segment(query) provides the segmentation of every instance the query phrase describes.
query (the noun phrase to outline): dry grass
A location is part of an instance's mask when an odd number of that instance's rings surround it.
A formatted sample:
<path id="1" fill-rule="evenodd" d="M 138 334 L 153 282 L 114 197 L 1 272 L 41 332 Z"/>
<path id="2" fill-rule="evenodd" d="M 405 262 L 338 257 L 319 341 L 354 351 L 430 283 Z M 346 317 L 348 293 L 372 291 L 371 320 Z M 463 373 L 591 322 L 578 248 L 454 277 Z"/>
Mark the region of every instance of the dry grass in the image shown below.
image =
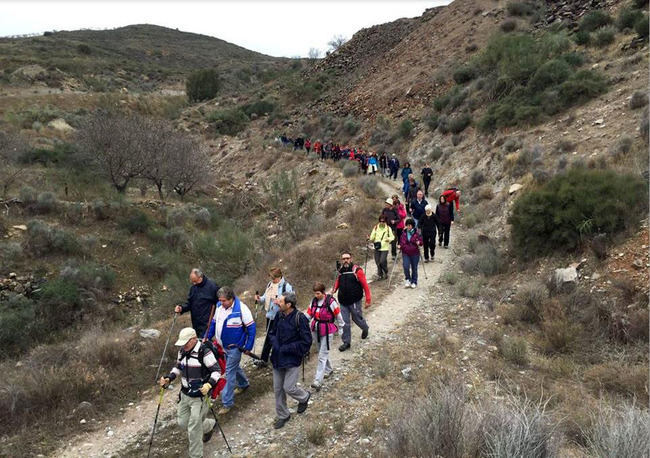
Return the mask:
<path id="1" fill-rule="evenodd" d="M 620 395 L 632 397 L 647 405 L 648 395 L 648 369 L 646 365 L 634 365 L 632 366 L 614 362 L 595 365 L 585 371 L 584 376 L 585 381 L 595 392 L 606 391 Z"/>
<path id="2" fill-rule="evenodd" d="M 319 423 L 311 425 L 307 428 L 307 440 L 312 444 L 318 446 L 325 444 L 327 431 L 327 426 L 323 423 Z"/>

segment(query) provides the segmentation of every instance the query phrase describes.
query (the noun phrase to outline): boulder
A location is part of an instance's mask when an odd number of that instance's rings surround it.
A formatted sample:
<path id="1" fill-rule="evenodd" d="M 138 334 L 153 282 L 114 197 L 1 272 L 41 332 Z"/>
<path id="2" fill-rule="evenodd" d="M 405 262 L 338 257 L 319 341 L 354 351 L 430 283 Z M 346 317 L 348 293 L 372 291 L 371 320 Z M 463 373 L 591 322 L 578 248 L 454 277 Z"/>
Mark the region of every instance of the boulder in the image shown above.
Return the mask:
<path id="1" fill-rule="evenodd" d="M 569 266 L 571 267 L 555 269 L 554 277 L 558 287 L 562 287 L 565 283 L 576 283 L 578 279 L 578 273 L 575 267 Z"/>
<path id="2" fill-rule="evenodd" d="M 151 339 L 156 339 L 160 336 L 161 332 L 159 330 L 153 329 L 141 329 L 139 332 L 140 336 L 144 338 Z"/>
<path id="3" fill-rule="evenodd" d="M 516 183 L 511 185 L 508 192 L 509 192 L 510 196 L 523 188 L 523 185 Z"/>

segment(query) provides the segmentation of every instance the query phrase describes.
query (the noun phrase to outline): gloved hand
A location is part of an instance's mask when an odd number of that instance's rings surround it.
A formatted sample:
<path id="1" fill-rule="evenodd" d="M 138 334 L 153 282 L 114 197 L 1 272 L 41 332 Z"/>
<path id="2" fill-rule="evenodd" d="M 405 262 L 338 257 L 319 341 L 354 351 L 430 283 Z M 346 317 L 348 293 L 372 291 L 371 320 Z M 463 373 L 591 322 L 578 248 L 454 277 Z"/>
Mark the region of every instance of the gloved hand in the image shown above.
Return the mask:
<path id="1" fill-rule="evenodd" d="M 170 381 L 170 379 L 166 377 L 161 377 L 159 381 L 159 386 L 165 388 L 169 385 Z"/>
<path id="2" fill-rule="evenodd" d="M 211 383 L 205 383 L 201 386 L 200 391 L 204 396 L 208 394 L 208 393 L 212 387 L 210 384 Z"/>

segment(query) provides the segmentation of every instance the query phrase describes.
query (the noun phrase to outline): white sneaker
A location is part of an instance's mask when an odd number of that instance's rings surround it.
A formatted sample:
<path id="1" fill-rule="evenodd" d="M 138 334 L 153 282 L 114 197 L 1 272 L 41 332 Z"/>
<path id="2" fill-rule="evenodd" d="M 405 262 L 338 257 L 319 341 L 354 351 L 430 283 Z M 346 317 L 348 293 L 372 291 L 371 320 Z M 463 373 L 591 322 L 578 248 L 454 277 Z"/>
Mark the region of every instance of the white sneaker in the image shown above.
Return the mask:
<path id="1" fill-rule="evenodd" d="M 410 286 L 413 290 L 414 289 L 417 287 L 417 284 L 413 283 L 412 282 Z"/>
<path id="2" fill-rule="evenodd" d="M 409 280 L 405 280 L 404 287 L 407 288 L 411 287 L 411 284 Z"/>

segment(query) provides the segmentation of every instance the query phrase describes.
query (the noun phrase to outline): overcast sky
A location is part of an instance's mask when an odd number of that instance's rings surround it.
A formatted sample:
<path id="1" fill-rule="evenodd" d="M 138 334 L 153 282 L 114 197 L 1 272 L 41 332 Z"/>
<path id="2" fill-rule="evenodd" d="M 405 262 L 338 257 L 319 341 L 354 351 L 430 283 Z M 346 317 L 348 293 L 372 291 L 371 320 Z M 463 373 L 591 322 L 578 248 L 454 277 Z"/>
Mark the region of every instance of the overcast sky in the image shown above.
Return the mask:
<path id="1" fill-rule="evenodd" d="M 95 1 L 91 0 L 63 1 L 4 1 L 0 2 L 0 36 L 36 33 L 52 30 L 74 30 L 82 28 L 100 29 L 147 23 L 213 36 L 244 47 L 273 56 L 306 56 L 311 47 L 325 51 L 328 41 L 335 35 L 342 35 L 349 38 L 359 29 L 405 17 L 419 17 L 426 8 L 448 4 L 449 0 L 351 1 L 222 1 Z"/>

